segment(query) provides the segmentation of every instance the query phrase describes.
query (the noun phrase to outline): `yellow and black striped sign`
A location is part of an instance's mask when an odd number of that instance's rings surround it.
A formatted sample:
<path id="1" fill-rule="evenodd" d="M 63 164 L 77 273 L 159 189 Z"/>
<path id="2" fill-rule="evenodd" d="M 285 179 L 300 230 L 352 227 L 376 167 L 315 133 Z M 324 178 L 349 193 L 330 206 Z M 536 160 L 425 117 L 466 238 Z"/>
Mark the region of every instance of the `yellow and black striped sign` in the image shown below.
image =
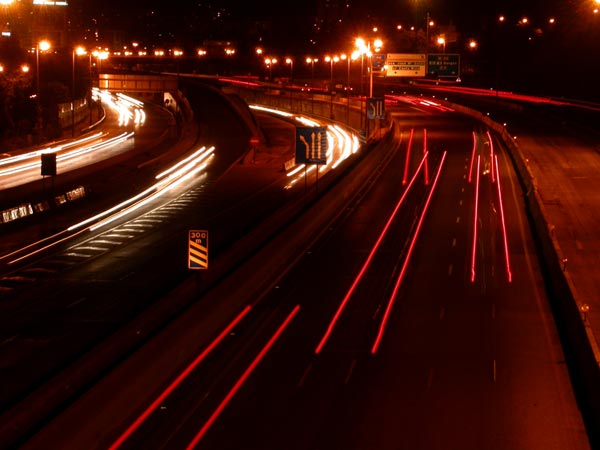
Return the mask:
<path id="1" fill-rule="evenodd" d="M 204 230 L 189 230 L 188 249 L 188 269 L 208 269 L 208 231 Z"/>

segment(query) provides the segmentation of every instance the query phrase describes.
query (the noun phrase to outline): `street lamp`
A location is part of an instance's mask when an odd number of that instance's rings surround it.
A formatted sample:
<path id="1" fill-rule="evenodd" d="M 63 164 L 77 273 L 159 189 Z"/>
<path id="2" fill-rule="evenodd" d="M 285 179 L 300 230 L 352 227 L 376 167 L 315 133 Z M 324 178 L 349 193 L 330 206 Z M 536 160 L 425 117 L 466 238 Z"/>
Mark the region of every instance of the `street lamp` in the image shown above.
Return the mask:
<path id="1" fill-rule="evenodd" d="M 277 59 L 275 58 L 265 58 L 264 63 L 265 61 L 265 63 L 269 69 L 269 81 L 272 81 L 272 65 L 276 64 L 277 63 Z"/>
<path id="2" fill-rule="evenodd" d="M 46 40 L 42 40 L 37 44 L 36 49 L 36 94 L 39 101 L 40 91 L 40 83 L 39 78 L 40 80 L 39 59 L 39 51 L 46 51 L 51 48 L 51 44 Z"/>
<path id="3" fill-rule="evenodd" d="M 72 52 L 72 102 L 71 106 L 72 118 L 72 137 L 74 137 L 75 131 L 75 122 L 74 118 L 75 104 L 75 66 L 76 58 L 75 60 L 76 55 L 79 56 L 85 55 L 88 52 L 81 46 L 77 46 L 79 47 L 74 48 Z"/>
<path id="4" fill-rule="evenodd" d="M 308 57 L 307 56 L 306 61 L 308 64 L 311 64 L 311 87 L 313 87 L 314 81 L 314 66 L 315 62 L 319 62 L 317 58 Z"/>
<path id="5" fill-rule="evenodd" d="M 290 82 L 292 82 L 293 76 L 293 59 L 289 57 L 287 58 L 286 58 L 285 62 L 290 65 Z"/>
<path id="6" fill-rule="evenodd" d="M 290 110 L 294 109 L 293 108 L 292 106 L 293 100 L 292 84 L 293 76 L 293 59 L 289 57 L 285 58 L 285 63 L 290 65 L 290 79 L 288 85 L 290 101 Z"/>
<path id="7" fill-rule="evenodd" d="M 443 36 L 439 36 L 437 40 L 437 43 L 443 47 L 443 53 L 445 53 L 445 47 L 446 41 L 444 37 Z"/>
<path id="8" fill-rule="evenodd" d="M 426 65 L 425 70 L 426 68 L 426 74 L 430 73 L 429 72 L 429 41 L 430 27 L 434 26 L 434 21 L 430 20 L 430 16 L 428 11 L 427 13 L 426 22 L 426 48 L 425 46 L 426 54 L 426 59 L 425 63 Z"/>
<path id="9" fill-rule="evenodd" d="M 373 97 L 373 64 L 372 57 L 374 52 L 379 52 L 383 45 L 382 39 L 375 39 L 371 42 L 372 41 L 365 42 L 365 40 L 361 38 L 356 38 L 355 44 L 358 50 L 362 56 L 366 55 L 369 59 L 369 71 L 370 75 L 369 80 L 369 97 Z M 361 84 L 362 82 L 362 62 L 361 64 Z M 362 83 L 361 85 L 361 92 L 362 90 Z"/>
<path id="10" fill-rule="evenodd" d="M 333 64 L 338 62 L 341 58 L 337 55 L 332 57 L 328 56 L 325 57 L 325 62 L 329 62 L 330 64 L 330 92 L 332 91 L 333 83 Z"/>
<path id="11" fill-rule="evenodd" d="M 362 55 L 366 55 L 369 59 L 369 71 L 370 75 L 369 80 L 369 97 L 373 97 L 373 64 L 372 57 L 374 52 L 379 52 L 383 44 L 382 39 L 374 39 L 371 43 L 371 41 L 366 42 L 361 38 L 356 39 L 356 45 L 359 51 Z M 362 79 L 362 73 L 361 75 L 361 81 Z"/>
<path id="12" fill-rule="evenodd" d="M 328 56 L 325 57 L 325 62 L 329 62 L 330 64 L 330 83 L 329 87 L 330 99 L 330 116 L 333 120 L 333 97 L 334 93 L 333 88 L 333 64 L 338 62 L 341 58 L 337 55 L 332 57 Z"/>
<path id="13" fill-rule="evenodd" d="M 104 60 L 108 59 L 110 53 L 106 50 L 96 50 L 91 54 L 95 57 L 96 57 L 97 65 L 97 71 L 98 75 L 100 75 L 101 67 L 101 61 Z M 98 88 L 100 84 L 98 80 Z"/>

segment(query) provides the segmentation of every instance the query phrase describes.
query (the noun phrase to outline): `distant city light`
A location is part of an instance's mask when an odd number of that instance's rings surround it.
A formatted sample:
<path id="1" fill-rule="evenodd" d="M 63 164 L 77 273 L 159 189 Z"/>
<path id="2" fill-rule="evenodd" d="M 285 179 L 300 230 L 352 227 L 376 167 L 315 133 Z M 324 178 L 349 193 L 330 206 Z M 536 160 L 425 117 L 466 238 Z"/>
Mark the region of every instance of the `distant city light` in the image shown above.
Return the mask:
<path id="1" fill-rule="evenodd" d="M 34 5 L 53 6 L 68 6 L 68 5 L 67 1 L 62 1 L 42 0 L 34 0 L 33 3 Z"/>

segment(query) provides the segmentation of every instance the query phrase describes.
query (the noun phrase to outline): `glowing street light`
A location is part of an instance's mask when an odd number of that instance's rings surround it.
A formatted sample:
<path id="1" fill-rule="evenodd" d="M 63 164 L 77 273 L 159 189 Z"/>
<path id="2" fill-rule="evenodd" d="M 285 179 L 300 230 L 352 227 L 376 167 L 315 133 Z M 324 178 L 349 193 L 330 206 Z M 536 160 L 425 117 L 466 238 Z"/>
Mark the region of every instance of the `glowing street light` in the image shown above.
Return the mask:
<path id="1" fill-rule="evenodd" d="M 313 87 L 314 81 L 314 66 L 315 62 L 319 62 L 317 58 L 307 57 L 306 59 L 306 63 L 311 64 L 311 87 Z"/>
<path id="2" fill-rule="evenodd" d="M 273 80 L 272 79 L 272 66 L 277 63 L 277 59 L 275 58 L 265 58 L 264 63 L 265 61 L 265 63 L 269 69 L 269 81 Z"/>
<path id="3" fill-rule="evenodd" d="M 72 100 L 71 104 L 72 120 L 72 137 L 74 137 L 75 123 L 74 119 L 75 101 L 75 59 L 76 55 L 81 56 L 85 55 L 88 52 L 81 46 L 77 46 L 79 47 L 74 48 L 72 52 L 72 89 L 71 94 Z"/>
<path id="4" fill-rule="evenodd" d="M 329 63 L 330 63 L 330 91 L 332 90 L 333 80 L 333 64 L 339 62 L 340 58 L 338 55 L 332 57 L 330 56 L 326 56 L 324 60 Z"/>
<path id="5" fill-rule="evenodd" d="M 106 50 L 96 50 L 92 52 L 92 56 L 96 57 L 98 69 L 98 74 L 100 74 L 101 66 L 101 61 L 104 60 L 108 59 L 110 53 Z"/>
<path id="6" fill-rule="evenodd" d="M 39 76 L 40 72 L 39 67 L 39 53 L 40 51 L 44 52 L 49 50 L 51 48 L 51 44 L 46 40 L 42 40 L 37 44 L 36 49 L 36 94 L 39 100 L 40 90 L 40 85 Z"/>
<path id="7" fill-rule="evenodd" d="M 446 41 L 444 37 L 440 36 L 437 40 L 437 43 L 443 47 L 443 53 L 445 53 L 445 49 Z"/>
<path id="8" fill-rule="evenodd" d="M 293 59 L 289 57 L 285 59 L 286 64 L 290 65 L 290 82 L 292 82 L 293 76 Z"/>
<path id="9" fill-rule="evenodd" d="M 366 55 L 369 59 L 369 70 L 370 74 L 369 93 L 369 97 L 373 97 L 373 66 L 372 57 L 374 52 L 379 52 L 382 47 L 383 47 L 383 43 L 381 39 L 375 39 L 371 42 L 372 41 L 365 42 L 365 39 L 359 38 L 355 40 L 355 44 L 358 50 L 363 56 Z M 361 65 L 361 84 L 362 82 L 362 63 Z M 361 86 L 361 92 L 362 90 L 362 84 Z"/>

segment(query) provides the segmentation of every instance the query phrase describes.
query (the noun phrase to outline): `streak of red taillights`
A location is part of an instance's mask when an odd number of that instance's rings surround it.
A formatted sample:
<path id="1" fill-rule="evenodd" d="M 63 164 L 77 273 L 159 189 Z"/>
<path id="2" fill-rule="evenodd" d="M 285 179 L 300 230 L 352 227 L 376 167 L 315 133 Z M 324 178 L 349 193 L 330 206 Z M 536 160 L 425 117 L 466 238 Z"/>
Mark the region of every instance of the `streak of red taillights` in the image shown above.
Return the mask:
<path id="1" fill-rule="evenodd" d="M 156 399 L 125 431 L 109 448 L 109 450 L 115 450 L 123 444 L 147 418 L 162 402 L 192 371 L 231 331 L 246 315 L 252 307 L 246 306 L 234 319 L 193 361 Z"/>
<path id="2" fill-rule="evenodd" d="M 300 305 L 297 305 L 290 313 L 274 334 L 238 380 L 200 430 L 186 448 L 187 450 L 191 450 L 195 447 L 231 400 L 235 394 L 250 375 L 259 363 L 283 332 L 300 309 Z"/>
<path id="3" fill-rule="evenodd" d="M 405 191 L 396 205 L 385 226 L 379 236 L 375 244 L 372 248 L 362 267 L 339 306 L 327 329 L 315 350 L 315 354 L 319 354 L 332 332 L 334 327 L 342 313 L 346 305 L 366 271 L 385 236 L 402 203 L 408 194 L 424 164 L 427 154 L 426 154 L 419 165 Z"/>
<path id="4" fill-rule="evenodd" d="M 438 168 L 437 173 L 425 204 L 421 215 L 406 256 L 400 273 L 398 277 L 391 295 L 388 301 L 387 307 L 380 324 L 379 331 L 371 350 L 372 355 L 376 353 L 383 337 L 384 331 L 392 309 L 392 307 L 405 274 L 420 231 L 432 197 L 438 182 L 444 162 L 446 156 L 446 152 L 443 153 L 442 159 Z"/>
<path id="5" fill-rule="evenodd" d="M 495 181 L 495 177 L 494 162 L 495 162 L 494 153 L 493 141 L 491 135 L 489 131 L 487 131 L 487 135 L 489 140 L 490 152 L 490 170 L 492 183 L 496 182 Z"/>
<path id="6" fill-rule="evenodd" d="M 425 163 L 424 178 L 424 182 L 426 186 L 429 184 L 429 175 L 428 164 L 428 160 L 426 159 Z M 424 134 L 423 143 L 423 154 L 424 156 L 427 152 L 427 129 L 422 130 Z"/>
<path id="7" fill-rule="evenodd" d="M 410 156 L 413 139 L 414 131 L 414 129 L 411 129 L 409 140 L 407 146 L 406 160 L 405 163 L 404 174 L 402 182 L 404 186 L 407 182 L 409 169 L 410 161 Z"/>
<path id="8" fill-rule="evenodd" d="M 506 266 L 507 275 L 507 279 L 510 284 L 512 281 L 512 274 L 511 270 L 509 252 L 508 245 L 506 228 L 505 219 L 503 208 L 503 203 L 498 165 L 497 155 L 495 155 L 495 163 L 497 184 L 500 209 L 502 226 L 504 241 L 504 246 Z"/>
<path id="9" fill-rule="evenodd" d="M 476 178 L 475 199 L 474 227 L 473 236 L 472 254 L 471 263 L 471 282 L 475 282 L 475 275 L 476 253 L 477 233 L 478 211 L 479 185 L 479 177 L 480 167 L 480 155 L 477 158 L 477 174 Z"/>
<path id="10" fill-rule="evenodd" d="M 472 175 L 473 165 L 475 157 L 476 147 L 476 134 L 474 130 L 472 133 L 473 140 L 473 144 L 471 157 L 470 162 L 469 173 L 468 182 L 471 183 L 472 179 Z"/>

